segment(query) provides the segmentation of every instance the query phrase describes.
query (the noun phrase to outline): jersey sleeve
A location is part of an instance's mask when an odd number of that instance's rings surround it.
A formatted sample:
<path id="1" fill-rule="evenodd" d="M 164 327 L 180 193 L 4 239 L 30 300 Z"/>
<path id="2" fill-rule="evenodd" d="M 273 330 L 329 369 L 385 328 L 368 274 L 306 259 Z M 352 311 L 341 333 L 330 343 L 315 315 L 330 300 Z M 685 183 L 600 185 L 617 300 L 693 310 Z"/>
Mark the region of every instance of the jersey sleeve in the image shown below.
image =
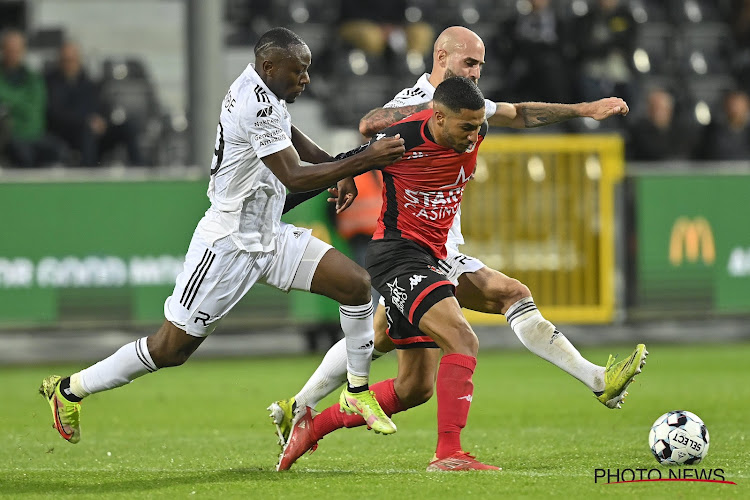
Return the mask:
<path id="1" fill-rule="evenodd" d="M 415 87 L 409 87 L 411 88 L 406 88 L 401 91 L 390 101 L 383 106 L 383 108 L 394 108 L 422 104 L 430 100 L 424 91 Z"/>
<path id="2" fill-rule="evenodd" d="M 279 107 L 268 103 L 254 102 L 249 99 L 242 120 L 246 137 L 259 158 L 267 156 L 292 146 L 292 141 L 282 127 L 281 113 L 284 112 Z"/>
<path id="3" fill-rule="evenodd" d="M 489 99 L 485 99 L 485 119 L 487 120 L 495 114 L 497 110 L 497 104 L 493 101 Z"/>

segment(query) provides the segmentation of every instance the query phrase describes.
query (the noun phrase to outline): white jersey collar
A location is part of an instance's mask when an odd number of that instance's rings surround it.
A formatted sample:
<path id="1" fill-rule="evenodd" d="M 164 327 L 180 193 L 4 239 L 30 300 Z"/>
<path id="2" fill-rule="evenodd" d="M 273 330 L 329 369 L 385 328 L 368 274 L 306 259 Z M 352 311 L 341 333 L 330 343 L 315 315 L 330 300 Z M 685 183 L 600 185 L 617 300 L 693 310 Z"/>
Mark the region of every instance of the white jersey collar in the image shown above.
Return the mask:
<path id="1" fill-rule="evenodd" d="M 429 73 L 425 73 L 416 81 L 415 87 L 425 92 L 430 101 L 432 99 L 435 91 L 435 87 L 430 83 L 429 79 L 431 75 Z"/>

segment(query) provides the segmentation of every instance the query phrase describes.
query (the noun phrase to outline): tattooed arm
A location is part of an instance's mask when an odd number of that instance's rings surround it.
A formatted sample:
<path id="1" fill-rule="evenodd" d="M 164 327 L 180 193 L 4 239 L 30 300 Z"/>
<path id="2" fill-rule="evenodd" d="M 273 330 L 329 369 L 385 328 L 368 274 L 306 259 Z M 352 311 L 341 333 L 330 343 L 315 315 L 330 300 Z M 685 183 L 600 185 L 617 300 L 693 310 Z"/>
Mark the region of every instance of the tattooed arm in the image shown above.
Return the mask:
<path id="1" fill-rule="evenodd" d="M 549 125 L 574 118 L 581 117 L 590 117 L 600 121 L 615 115 L 627 115 L 629 109 L 626 103 L 621 98 L 611 97 L 588 103 L 565 104 L 534 102 L 527 102 L 515 104 L 505 103 L 497 103 L 497 111 L 488 120 L 489 125 L 516 128 L 530 128 Z"/>
<path id="2" fill-rule="evenodd" d="M 379 131 L 384 129 L 402 119 L 415 113 L 432 107 L 432 100 L 424 103 L 400 107 L 386 108 L 376 108 L 367 113 L 359 122 L 359 130 L 362 135 L 369 138 L 376 134 Z"/>

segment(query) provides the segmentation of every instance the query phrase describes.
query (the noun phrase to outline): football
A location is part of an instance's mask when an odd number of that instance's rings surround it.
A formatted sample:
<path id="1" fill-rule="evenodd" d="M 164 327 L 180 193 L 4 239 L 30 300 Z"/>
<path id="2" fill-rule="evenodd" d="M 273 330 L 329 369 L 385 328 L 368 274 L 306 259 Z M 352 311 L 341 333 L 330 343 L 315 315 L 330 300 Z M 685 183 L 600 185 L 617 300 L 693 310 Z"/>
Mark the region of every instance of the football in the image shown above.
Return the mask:
<path id="1" fill-rule="evenodd" d="M 657 418 L 650 430 L 648 440 L 651 451 L 658 462 L 663 465 L 676 465 L 680 464 L 691 465 L 698 464 L 706 456 L 709 446 L 709 433 L 703 421 L 696 415 L 688 411 L 677 410 L 668 412 Z"/>

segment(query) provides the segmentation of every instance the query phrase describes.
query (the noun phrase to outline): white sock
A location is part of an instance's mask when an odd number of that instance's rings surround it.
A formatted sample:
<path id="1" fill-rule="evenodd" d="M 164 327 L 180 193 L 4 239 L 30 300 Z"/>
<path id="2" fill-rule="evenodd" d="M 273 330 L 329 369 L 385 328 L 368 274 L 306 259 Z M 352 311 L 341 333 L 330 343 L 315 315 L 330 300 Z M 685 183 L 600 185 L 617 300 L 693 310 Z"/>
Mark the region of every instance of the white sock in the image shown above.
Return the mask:
<path id="1" fill-rule="evenodd" d="M 80 398 L 99 392 L 122 386 L 147 373 L 155 372 L 157 368 L 148 352 L 146 336 L 122 347 L 109 357 L 71 376 L 71 391 Z"/>
<path id="2" fill-rule="evenodd" d="M 604 391 L 604 367 L 593 364 L 584 358 L 562 333 L 557 330 L 553 324 L 542 317 L 531 296 L 518 301 L 509 308 L 505 315 L 508 322 L 514 332 L 524 345 L 533 353 L 557 366 L 582 382 L 595 392 Z"/>
<path id="3" fill-rule="evenodd" d="M 308 406 L 314 409 L 321 400 L 333 392 L 347 381 L 347 362 L 346 339 L 341 339 L 328 350 L 319 366 L 300 391 L 294 398 L 298 408 Z M 385 354 L 373 349 L 372 358 L 373 361 Z"/>
<path id="4" fill-rule="evenodd" d="M 356 306 L 347 306 L 341 305 L 339 309 L 341 326 L 345 336 L 345 340 L 347 359 L 347 370 L 351 387 L 365 386 L 368 382 L 372 354 L 374 343 L 374 329 L 373 325 L 374 311 L 372 301 L 368 303 Z"/>

